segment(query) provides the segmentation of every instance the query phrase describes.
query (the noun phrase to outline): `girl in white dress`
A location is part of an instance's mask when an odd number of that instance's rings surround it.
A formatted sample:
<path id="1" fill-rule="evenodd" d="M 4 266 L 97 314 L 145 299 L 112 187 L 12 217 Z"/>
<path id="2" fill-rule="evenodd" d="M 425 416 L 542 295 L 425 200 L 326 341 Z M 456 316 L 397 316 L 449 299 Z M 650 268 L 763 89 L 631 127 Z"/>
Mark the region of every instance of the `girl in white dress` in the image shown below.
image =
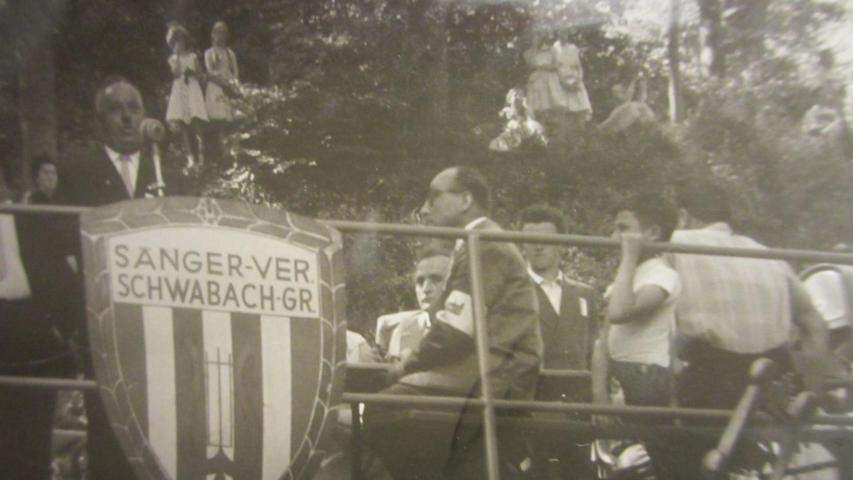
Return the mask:
<path id="1" fill-rule="evenodd" d="M 219 153 L 223 147 L 223 132 L 228 124 L 233 120 L 233 114 L 231 102 L 229 95 L 235 95 L 239 80 L 239 74 L 236 56 L 232 50 L 226 46 L 229 33 L 227 25 L 220 21 L 215 23 L 211 31 L 212 47 L 206 50 L 204 55 L 205 65 L 208 75 L 205 98 L 208 113 L 217 143 L 210 146 L 215 148 Z"/>
<path id="2" fill-rule="evenodd" d="M 199 163 L 202 163 L 203 147 L 200 137 L 201 128 L 203 123 L 208 121 L 207 111 L 199 80 L 203 74 L 196 54 L 187 48 L 190 38 L 188 31 L 180 26 L 174 26 L 169 29 L 166 40 L 173 52 L 168 61 L 174 78 L 168 104 L 166 119 L 170 126 L 181 135 L 189 166 L 195 165 L 194 151 L 198 154 Z"/>

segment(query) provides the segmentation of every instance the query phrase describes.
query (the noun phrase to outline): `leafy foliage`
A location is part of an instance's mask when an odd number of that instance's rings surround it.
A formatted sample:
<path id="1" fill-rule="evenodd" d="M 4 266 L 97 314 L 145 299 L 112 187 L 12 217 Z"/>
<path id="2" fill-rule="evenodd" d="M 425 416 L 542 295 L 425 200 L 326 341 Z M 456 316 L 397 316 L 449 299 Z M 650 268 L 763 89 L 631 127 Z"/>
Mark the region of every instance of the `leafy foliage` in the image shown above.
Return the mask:
<path id="1" fill-rule="evenodd" d="M 713 175 L 726 182 L 736 202 L 739 228 L 775 246 L 826 247 L 851 237 L 850 164 L 799 132 L 800 118 L 814 102 L 813 88 L 822 80 L 811 60 L 822 46 L 823 31 L 845 19 L 840 3 L 797 0 L 790 2 L 723 0 L 721 49 L 726 55 L 727 76 L 710 80 L 703 71 L 699 3 L 684 1 L 681 56 L 688 121 L 685 125 L 638 129 L 610 138 L 590 128 L 577 133 L 567 144 L 543 148 L 532 145 L 502 155 L 487 150 L 488 141 L 501 130 L 498 114 L 508 89 L 525 86 L 527 73 L 521 55 L 533 32 L 554 32 L 579 47 L 596 124 L 618 104 L 610 89 L 642 71 L 649 80 L 649 104 L 661 119 L 667 110 L 666 3 L 649 0 L 540 0 L 536 2 L 448 2 L 429 0 L 212 0 L 204 1 L 70 1 L 56 35 L 61 150 L 92 141 L 92 91 L 97 78 L 109 73 L 124 73 L 142 86 L 151 116 L 163 117 L 169 84 L 164 37 L 167 22 L 179 14 L 202 50 L 210 25 L 219 18 L 229 23 L 244 85 L 238 118 L 229 134 L 229 156 L 187 173 L 190 192 L 262 202 L 314 217 L 391 222 L 411 221 L 431 177 L 442 167 L 463 163 L 485 171 L 495 188 L 497 220 L 510 227 L 521 207 L 544 200 L 563 209 L 574 233 L 608 235 L 610 210 L 616 201 L 637 190 L 663 190 L 683 175 Z M 364 235 L 347 238 L 350 319 L 358 330 L 368 330 L 377 315 L 414 305 L 408 276 L 415 246 L 411 241 Z M 601 286 L 613 275 L 605 251 L 569 249 L 566 268 L 575 276 Z M 173 141 L 170 158 L 180 157 Z"/>

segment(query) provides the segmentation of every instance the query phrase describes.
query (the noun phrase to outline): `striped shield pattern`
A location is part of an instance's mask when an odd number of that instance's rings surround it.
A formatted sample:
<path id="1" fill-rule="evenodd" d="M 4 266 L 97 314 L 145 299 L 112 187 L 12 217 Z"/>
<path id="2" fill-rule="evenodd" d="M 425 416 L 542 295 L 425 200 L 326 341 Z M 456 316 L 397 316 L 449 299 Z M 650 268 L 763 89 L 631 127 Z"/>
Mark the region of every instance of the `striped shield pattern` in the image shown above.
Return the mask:
<path id="1" fill-rule="evenodd" d="M 329 227 L 287 212 L 233 201 L 181 197 L 124 202 L 86 212 L 81 220 L 89 340 L 100 393 L 114 432 L 139 478 L 183 480 L 269 480 L 309 478 L 319 464 L 334 423 L 334 407 L 341 399 L 345 361 L 345 298 L 340 234 Z"/>

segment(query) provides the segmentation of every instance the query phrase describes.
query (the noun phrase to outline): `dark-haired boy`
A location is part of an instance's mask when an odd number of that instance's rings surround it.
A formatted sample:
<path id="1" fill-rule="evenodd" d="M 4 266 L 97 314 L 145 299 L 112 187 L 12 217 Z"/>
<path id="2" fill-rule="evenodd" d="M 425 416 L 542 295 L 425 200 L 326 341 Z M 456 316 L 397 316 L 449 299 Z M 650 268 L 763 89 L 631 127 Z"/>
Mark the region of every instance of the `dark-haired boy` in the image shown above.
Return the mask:
<path id="1" fill-rule="evenodd" d="M 596 403 L 608 403 L 610 399 L 609 385 L 612 378 L 619 383 L 626 404 L 640 406 L 668 406 L 672 396 L 673 375 L 670 366 L 670 344 L 675 325 L 675 304 L 681 292 L 681 283 L 678 274 L 659 256 L 642 249 L 643 242 L 668 241 L 676 225 L 677 217 L 675 209 L 666 199 L 656 194 L 641 194 L 626 200 L 615 209 L 613 238 L 621 241 L 621 260 L 614 280 L 606 294 L 608 301 L 605 326 L 596 346 L 593 358 L 592 375 L 593 398 Z M 659 478 L 666 478 L 672 467 L 659 459 L 666 457 L 665 446 L 652 442 L 646 445 L 650 458 L 658 463 L 655 467 Z"/>
<path id="2" fill-rule="evenodd" d="M 536 287 L 540 310 L 540 327 L 544 343 L 543 367 L 547 369 L 567 369 L 588 370 L 594 327 L 591 320 L 596 318 L 596 294 L 591 286 L 570 278 L 561 271 L 561 264 L 563 250 L 562 246 L 537 243 L 522 244 L 522 252 L 528 264 L 528 272 Z M 565 220 L 561 212 L 555 208 L 541 204 L 526 208 L 521 212 L 519 221 L 521 232 L 537 234 L 565 234 L 567 230 Z M 548 392 L 538 391 L 537 398 L 544 400 L 554 400 L 560 397 L 548 397 Z"/>
<path id="3" fill-rule="evenodd" d="M 544 344 L 543 369 L 559 369 L 588 370 L 597 318 L 597 292 L 590 286 L 570 278 L 561 271 L 561 261 L 564 250 L 563 246 L 538 243 L 527 243 L 522 245 L 522 252 L 528 264 L 528 273 L 534 284 L 539 303 L 540 329 Z M 589 444 L 558 444 L 533 440 L 539 468 L 552 470 L 543 471 L 544 476 L 557 473 L 553 469 L 559 468 L 565 478 L 582 479 L 595 478 L 589 464 Z M 521 231 L 534 234 L 565 234 L 567 230 L 565 218 L 558 209 L 542 204 L 529 206 L 521 212 L 519 219 Z M 549 384 L 542 377 L 536 390 L 536 399 L 543 401 L 588 401 L 589 389 L 567 390 L 565 386 Z M 543 418 L 564 417 L 559 414 L 536 413 Z"/>
<path id="4" fill-rule="evenodd" d="M 612 237 L 621 241 L 621 260 L 613 283 L 607 291 L 608 302 L 605 329 L 598 343 L 593 364 L 593 393 L 595 402 L 608 402 L 608 378 L 616 378 L 622 389 L 627 405 L 664 406 L 670 403 L 673 376 L 670 369 L 670 341 L 675 323 L 675 303 L 682 289 L 678 274 L 660 257 L 643 250 L 642 242 L 668 241 L 676 223 L 676 211 L 664 198 L 655 194 L 643 194 L 632 198 L 621 204 L 616 210 Z"/>

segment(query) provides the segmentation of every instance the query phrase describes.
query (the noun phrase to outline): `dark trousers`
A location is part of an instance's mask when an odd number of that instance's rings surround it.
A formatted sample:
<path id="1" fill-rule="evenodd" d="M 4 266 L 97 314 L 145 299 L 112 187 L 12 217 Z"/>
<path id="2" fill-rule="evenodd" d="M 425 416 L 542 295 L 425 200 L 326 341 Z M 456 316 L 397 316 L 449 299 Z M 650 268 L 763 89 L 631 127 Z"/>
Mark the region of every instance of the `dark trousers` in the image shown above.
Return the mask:
<path id="1" fill-rule="evenodd" d="M 98 392 L 86 392 L 85 398 L 88 421 L 87 435 L 87 447 L 89 471 L 88 480 L 136 479 L 136 477 L 110 426 Z"/>
<path id="2" fill-rule="evenodd" d="M 557 478 L 568 480 L 592 480 L 598 478 L 590 458 L 590 442 L 571 438 L 561 442 L 554 442 L 551 436 L 531 436 L 530 443 L 533 449 L 536 473 L 530 478 L 540 478 L 546 480 Z M 569 386 L 558 384 L 549 384 L 542 381 L 541 377 L 536 393 L 536 400 L 550 402 L 589 402 L 591 398 L 591 392 L 588 384 L 573 384 Z M 576 413 L 533 412 L 532 416 L 536 419 L 541 419 L 557 421 L 579 421 L 584 422 L 589 420 L 589 416 Z"/>
<path id="3" fill-rule="evenodd" d="M 680 406 L 696 408 L 707 408 L 730 409 L 736 406 L 749 382 L 749 370 L 753 362 L 760 358 L 767 358 L 776 362 L 780 374 L 792 370 L 792 361 L 787 348 L 781 347 L 756 354 L 740 354 L 712 347 L 699 341 L 688 344 L 682 356 L 687 363 L 677 381 L 677 395 Z"/>
<path id="4" fill-rule="evenodd" d="M 617 380 L 622 388 L 626 404 L 630 406 L 670 406 L 672 397 L 673 376 L 669 368 L 654 364 L 610 360 L 609 365 L 610 374 Z M 665 480 L 672 477 L 666 457 L 670 455 L 669 444 L 665 441 L 656 441 L 648 440 L 643 442 L 652 461 L 656 477 L 660 480 Z M 657 418 L 635 418 L 627 421 L 637 424 L 652 425 L 659 425 L 668 421 Z"/>
<path id="5" fill-rule="evenodd" d="M 671 372 L 668 368 L 659 365 L 633 362 L 629 362 L 610 360 L 609 365 L 610 374 L 621 384 L 627 406 L 666 406 L 670 405 L 673 378 Z"/>
<path id="6" fill-rule="evenodd" d="M 56 398 L 55 391 L 28 389 L 4 388 L 0 390 L 0 469 L 5 479 L 24 480 L 50 480 L 51 448 L 51 436 Z M 17 373 L 33 376 L 39 373 L 31 370 Z M 6 370 L 3 374 L 13 373 Z"/>
<path id="7" fill-rule="evenodd" d="M 784 346 L 756 354 L 740 354 L 712 347 L 702 342 L 690 342 L 685 348 L 682 355 L 687 364 L 678 377 L 676 383 L 676 393 L 679 406 L 691 408 L 734 409 L 749 383 L 749 369 L 753 362 L 760 358 L 768 358 L 774 361 L 782 373 L 790 371 L 792 364 L 789 352 Z M 679 443 L 670 455 L 671 459 L 678 462 L 673 471 L 680 473 L 675 478 L 690 480 L 701 478 L 701 463 L 705 454 L 716 446 L 717 439 L 692 439 Z M 700 425 L 706 422 L 697 421 L 685 422 L 685 424 Z"/>
<path id="8" fill-rule="evenodd" d="M 406 407 L 384 407 L 368 405 L 364 413 L 365 437 L 390 474 L 394 479 L 429 480 L 444 478 L 446 469 L 450 466 L 451 452 L 451 445 L 456 443 L 456 425 L 450 423 L 438 422 L 431 424 L 416 422 L 406 418 Z M 380 392 L 385 394 L 421 396 L 456 396 L 457 394 L 439 389 L 412 386 L 398 383 Z M 472 436 L 473 432 L 463 432 L 465 444 L 475 440 Z M 454 452 L 457 459 L 471 448 L 466 444 L 461 451 Z M 450 410 L 454 413 L 461 415 L 464 411 L 458 408 Z"/>
<path id="9" fill-rule="evenodd" d="M 4 479 L 19 480 L 50 480 L 51 448 L 51 438 L 56 401 L 56 391 L 47 389 L 37 389 L 14 387 L 0 387 L 0 474 Z M 63 377 L 71 371 L 73 363 L 55 334 L 46 311 L 30 301 L 0 301 L 0 375 L 36 377 Z"/>
<path id="10" fill-rule="evenodd" d="M 405 413 L 413 407 L 392 407 L 368 406 L 364 415 L 366 441 L 383 463 L 392 478 L 399 480 L 476 479 L 485 477 L 484 433 L 479 419 L 480 407 L 456 407 L 441 409 L 457 420 L 428 422 L 411 420 Z M 509 432 L 499 432 L 499 455 L 502 468 L 502 478 L 513 478 L 511 468 L 527 455 L 520 437 Z M 407 385 L 397 383 L 379 393 L 385 394 L 429 396 L 458 396 L 460 394 L 439 389 Z"/>

